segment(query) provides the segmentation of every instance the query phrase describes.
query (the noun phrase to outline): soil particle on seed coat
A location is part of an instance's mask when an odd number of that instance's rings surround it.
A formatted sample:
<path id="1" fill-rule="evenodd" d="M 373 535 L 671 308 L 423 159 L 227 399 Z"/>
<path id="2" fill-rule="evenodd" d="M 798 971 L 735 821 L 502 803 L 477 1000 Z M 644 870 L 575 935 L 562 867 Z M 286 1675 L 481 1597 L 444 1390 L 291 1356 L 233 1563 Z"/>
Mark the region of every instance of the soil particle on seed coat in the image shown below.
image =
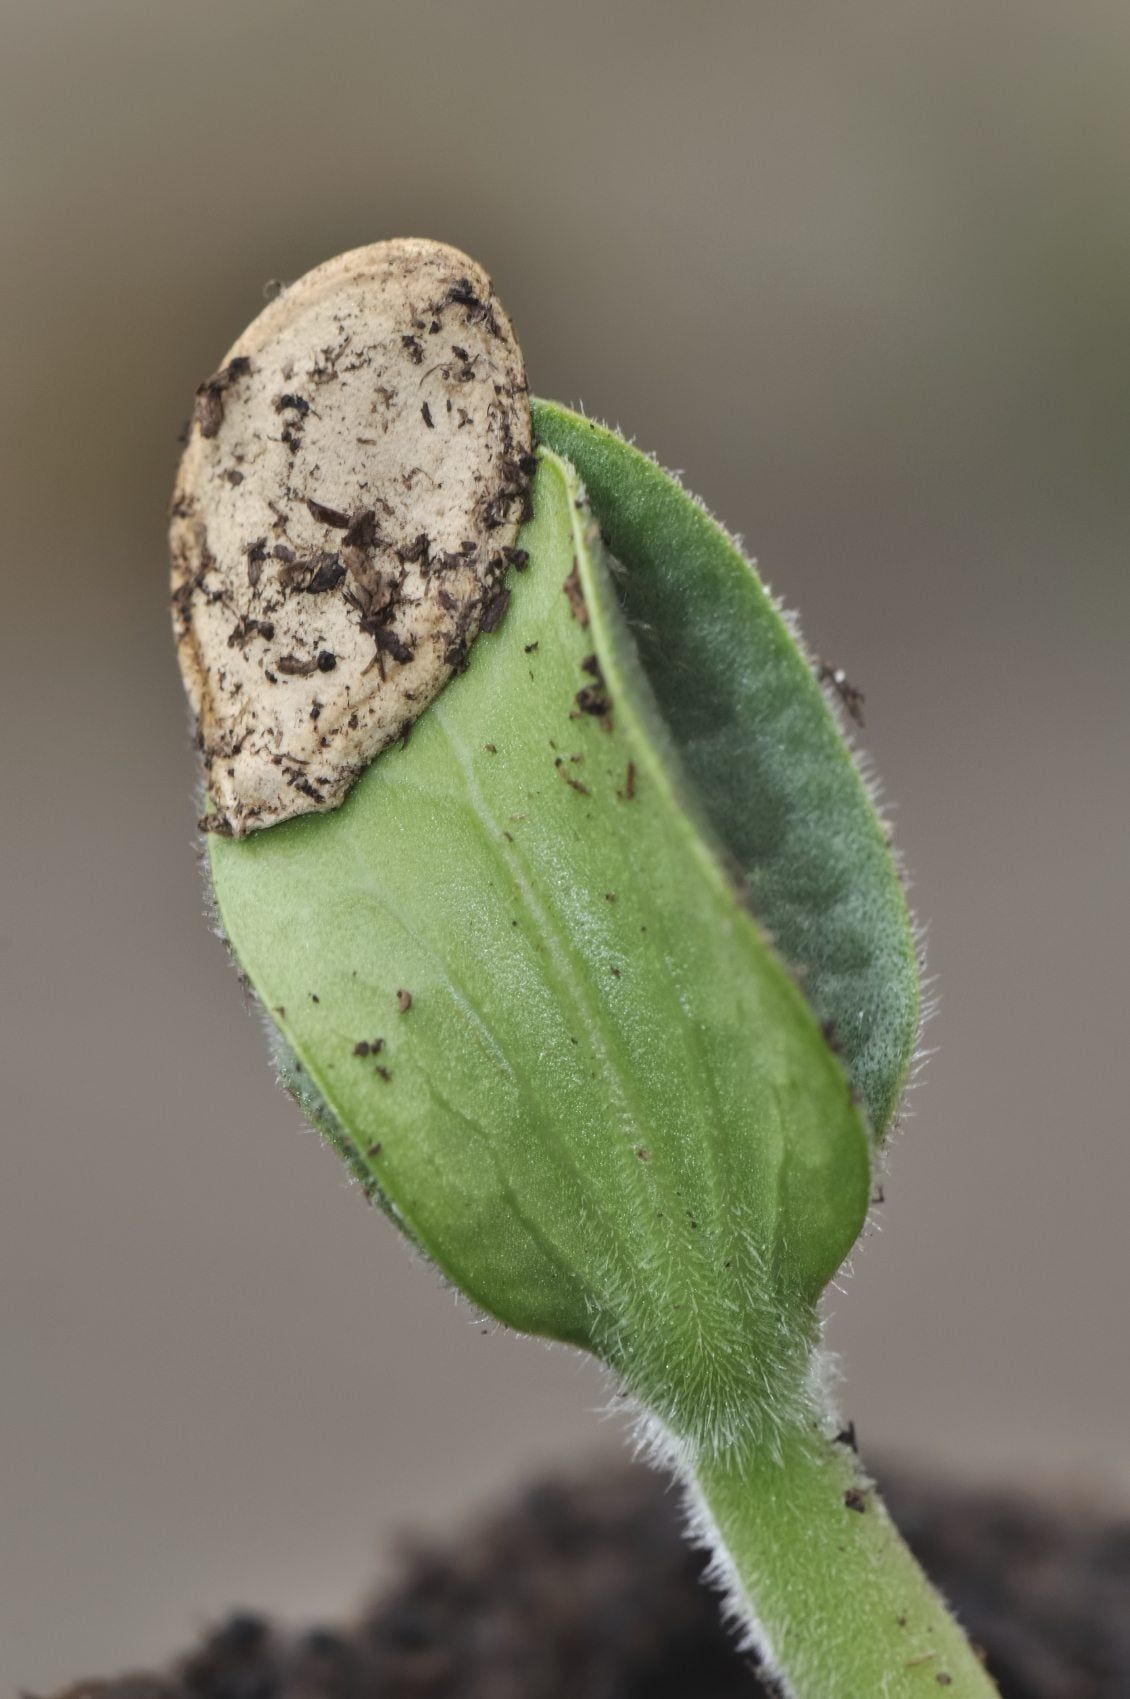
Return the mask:
<path id="1" fill-rule="evenodd" d="M 335 808 L 374 755 L 400 737 L 462 663 L 479 630 L 493 630 L 506 611 L 505 576 L 528 500 L 532 433 L 521 350 L 486 273 L 458 250 L 428 241 L 396 240 L 358 249 L 325 263 L 282 292 L 240 337 L 215 375 L 202 384 L 171 507 L 172 604 L 180 667 L 197 722 L 213 828 L 238 837 L 301 813 Z M 423 338 L 432 334 L 436 360 L 425 364 Z"/>

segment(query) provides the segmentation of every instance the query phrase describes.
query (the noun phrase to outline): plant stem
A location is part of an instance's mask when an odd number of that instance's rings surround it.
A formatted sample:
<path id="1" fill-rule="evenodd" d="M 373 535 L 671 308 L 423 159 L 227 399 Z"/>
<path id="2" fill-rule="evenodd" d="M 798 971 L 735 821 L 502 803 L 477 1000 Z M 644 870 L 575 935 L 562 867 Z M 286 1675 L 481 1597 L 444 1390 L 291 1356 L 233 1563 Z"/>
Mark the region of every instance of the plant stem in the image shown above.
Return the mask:
<path id="1" fill-rule="evenodd" d="M 849 1446 L 832 1440 L 815 1424 L 786 1433 L 775 1456 L 751 1449 L 699 1460 L 688 1472 L 725 1581 L 731 1583 L 734 1614 L 748 1625 L 750 1641 L 789 1699 L 917 1699 L 944 1692 L 951 1699 L 990 1699 L 998 1693 L 966 1638 L 908 1550 Z"/>

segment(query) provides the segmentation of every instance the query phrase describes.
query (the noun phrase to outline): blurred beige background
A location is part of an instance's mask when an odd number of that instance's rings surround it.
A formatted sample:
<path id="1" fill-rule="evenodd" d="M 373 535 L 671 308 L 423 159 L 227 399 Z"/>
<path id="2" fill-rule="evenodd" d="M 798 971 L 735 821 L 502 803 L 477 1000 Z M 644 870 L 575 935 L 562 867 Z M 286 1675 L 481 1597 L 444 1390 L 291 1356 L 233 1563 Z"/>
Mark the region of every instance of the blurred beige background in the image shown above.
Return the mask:
<path id="1" fill-rule="evenodd" d="M 0 1239 L 0 1690 L 35 1689 L 161 1655 L 236 1600 L 305 1618 L 353 1599 L 398 1525 L 441 1525 L 528 1473 L 616 1443 L 596 1373 L 576 1358 L 487 1333 L 404 1250 L 273 1086 L 257 1023 L 205 921 L 194 843 L 193 766 L 165 616 L 164 506 L 190 395 L 277 279 L 377 236 L 417 232 L 463 244 L 491 269 L 522 336 L 535 389 L 617 421 L 686 477 L 748 542 L 820 651 L 866 688 L 869 742 L 892 797 L 942 992 L 931 1064 L 887 1183 L 887 1204 L 831 1324 L 865 1449 L 978 1476 L 1081 1481 L 1098 1496 L 1130 1491 L 1126 1269 L 1130 1152 L 1125 1095 L 1130 214 L 1130 11 L 1122 0 L 890 0 L 679 3 L 319 0 L 4 0 L 0 116 L 3 546 L 0 952 L 4 1128 Z"/>

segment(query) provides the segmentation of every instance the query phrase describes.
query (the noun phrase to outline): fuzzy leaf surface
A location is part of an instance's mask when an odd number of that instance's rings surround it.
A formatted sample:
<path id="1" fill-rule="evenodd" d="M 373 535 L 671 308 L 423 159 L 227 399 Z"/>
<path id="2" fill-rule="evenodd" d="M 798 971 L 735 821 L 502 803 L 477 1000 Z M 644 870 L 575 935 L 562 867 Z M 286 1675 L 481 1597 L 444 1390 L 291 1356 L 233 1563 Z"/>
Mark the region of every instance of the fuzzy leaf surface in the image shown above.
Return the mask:
<path id="1" fill-rule="evenodd" d="M 812 1304 L 857 1237 L 867 1206 L 871 1165 L 867 1126 L 819 1023 L 728 870 L 725 844 L 692 782 L 620 604 L 623 592 L 571 466 L 543 450 L 522 543 L 530 558 L 499 631 L 476 642 L 466 669 L 418 721 L 406 746 L 381 755 L 334 814 L 306 816 L 238 842 L 211 840 L 218 909 L 236 955 L 280 1031 L 295 1089 L 370 1191 L 472 1300 L 511 1326 L 580 1344 L 607 1360 L 674 1429 L 712 1444 L 776 1420 L 781 1387 L 799 1388 L 812 1337 Z"/>
<path id="2" fill-rule="evenodd" d="M 918 967 L 905 897 L 882 827 L 810 665 L 790 628 L 734 542 L 673 478 L 618 435 L 554 403 L 534 402 L 534 435 L 577 467 L 609 547 L 624 569 L 614 583 L 660 711 L 714 829 L 742 872 L 751 908 L 800 979 L 812 1008 L 833 1035 L 878 1136 L 888 1128 L 902 1095 L 919 1019 Z"/>

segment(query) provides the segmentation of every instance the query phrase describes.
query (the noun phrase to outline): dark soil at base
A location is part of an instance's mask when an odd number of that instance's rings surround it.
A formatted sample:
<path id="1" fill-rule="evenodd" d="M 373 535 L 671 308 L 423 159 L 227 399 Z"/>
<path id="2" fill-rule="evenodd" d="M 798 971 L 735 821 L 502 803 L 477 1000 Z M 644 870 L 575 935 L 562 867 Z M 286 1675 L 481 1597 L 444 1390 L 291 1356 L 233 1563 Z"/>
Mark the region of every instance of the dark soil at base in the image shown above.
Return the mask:
<path id="1" fill-rule="evenodd" d="M 414 1550 L 403 1559 L 401 1575 L 359 1619 L 344 1626 L 290 1631 L 248 1614 L 235 1614 L 164 1673 L 82 1682 L 65 1699 L 729 1699 L 754 1699 L 767 1692 L 720 1625 L 716 1601 L 700 1583 L 703 1556 L 687 1550 L 680 1539 L 678 1497 L 658 1478 L 639 1468 L 607 1470 L 582 1481 L 538 1486 L 461 1540 Z M 1130 1517 L 1110 1522 L 1005 1498 L 883 1477 L 886 1500 L 912 1546 L 982 1650 L 1005 1699 L 1130 1699 Z"/>

